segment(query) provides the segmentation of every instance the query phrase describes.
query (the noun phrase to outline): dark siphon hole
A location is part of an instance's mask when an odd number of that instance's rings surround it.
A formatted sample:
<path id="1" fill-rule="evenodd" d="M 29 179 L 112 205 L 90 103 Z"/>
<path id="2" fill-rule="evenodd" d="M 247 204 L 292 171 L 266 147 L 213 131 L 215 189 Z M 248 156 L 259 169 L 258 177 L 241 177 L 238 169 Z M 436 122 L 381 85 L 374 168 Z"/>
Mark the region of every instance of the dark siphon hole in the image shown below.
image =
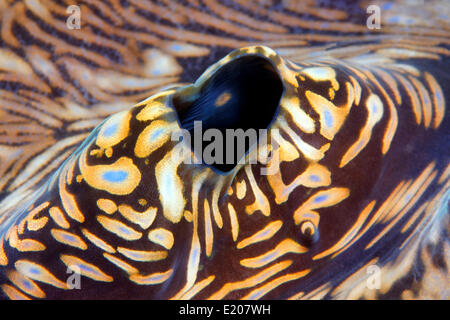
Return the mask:
<path id="1" fill-rule="evenodd" d="M 205 156 L 205 149 L 212 143 L 219 145 L 214 136 L 208 141 L 198 140 L 194 134 L 194 121 L 201 121 L 202 133 L 209 129 L 217 129 L 223 135 L 221 154 L 218 148 L 209 147 L 210 153 L 216 161 L 220 159 L 224 161 L 203 162 L 221 172 L 230 172 L 245 155 L 251 146 L 259 140 L 259 129 L 267 129 L 277 114 L 280 100 L 284 90 L 283 84 L 275 68 L 269 60 L 260 56 L 253 55 L 238 58 L 224 65 L 207 80 L 199 90 L 182 88 L 173 95 L 173 105 L 177 111 L 181 127 L 189 131 L 191 139 L 191 146 L 196 153 L 201 152 Z M 227 129 L 242 129 L 244 133 L 252 132 L 256 133 L 256 139 L 252 139 L 255 135 L 249 134 L 244 134 L 244 139 L 233 136 L 227 134 Z M 195 140 L 200 148 L 195 148 Z M 244 149 L 240 146 L 245 143 Z"/>

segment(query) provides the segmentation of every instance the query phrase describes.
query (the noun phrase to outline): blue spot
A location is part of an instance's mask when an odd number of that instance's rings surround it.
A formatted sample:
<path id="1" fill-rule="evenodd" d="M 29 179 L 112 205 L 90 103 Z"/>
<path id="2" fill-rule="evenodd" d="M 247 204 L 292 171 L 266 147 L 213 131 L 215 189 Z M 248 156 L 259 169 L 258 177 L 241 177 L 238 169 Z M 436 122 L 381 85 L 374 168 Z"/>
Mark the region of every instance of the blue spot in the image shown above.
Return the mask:
<path id="1" fill-rule="evenodd" d="M 325 110 L 324 115 L 325 125 L 326 123 L 327 127 L 332 127 L 333 125 L 333 117 L 331 113 L 327 110 Z"/>
<path id="2" fill-rule="evenodd" d="M 384 10 L 390 10 L 392 8 L 393 4 L 390 2 L 386 2 L 388 3 L 383 4 L 381 8 Z"/>
<path id="3" fill-rule="evenodd" d="M 29 271 L 30 273 L 38 275 L 40 274 L 40 271 L 38 269 L 34 268 L 30 268 Z"/>
<path id="4" fill-rule="evenodd" d="M 164 129 L 160 128 L 155 130 L 154 130 L 149 137 L 149 140 L 152 141 L 157 139 L 164 131 Z"/>
<path id="5" fill-rule="evenodd" d="M 175 51 L 180 51 L 182 50 L 182 46 L 177 44 L 175 44 L 171 46 L 171 49 Z"/>
<path id="6" fill-rule="evenodd" d="M 117 131 L 118 127 L 118 125 L 119 124 L 115 123 L 106 128 L 103 133 L 104 136 L 109 137 L 113 136 Z"/>
<path id="7" fill-rule="evenodd" d="M 78 265 L 81 271 L 82 270 L 89 272 L 93 272 L 92 268 L 88 266 L 84 265 Z"/>
<path id="8" fill-rule="evenodd" d="M 316 197 L 314 200 L 315 203 L 319 203 L 325 201 L 328 197 L 328 195 L 323 195 Z"/>
<path id="9" fill-rule="evenodd" d="M 376 103 L 372 101 L 371 106 L 370 104 L 370 108 L 373 114 L 377 114 L 379 111 L 378 107 Z"/>
<path id="10" fill-rule="evenodd" d="M 130 234 L 130 230 L 127 229 L 123 227 L 119 227 L 119 229 L 122 233 L 126 234 Z"/>
<path id="11" fill-rule="evenodd" d="M 272 252 L 263 259 L 264 262 L 269 262 L 273 260 L 274 260 L 276 253 L 277 252 Z"/>
<path id="12" fill-rule="evenodd" d="M 67 241 L 72 242 L 74 242 L 75 241 L 73 236 L 68 235 L 64 235 L 64 237 Z"/>
<path id="13" fill-rule="evenodd" d="M 128 173 L 125 171 L 121 170 L 117 170 L 115 171 L 108 171 L 103 174 L 102 178 L 111 182 L 121 182 L 125 180 L 128 176 Z"/>
<path id="14" fill-rule="evenodd" d="M 389 17 L 387 20 L 388 23 L 397 24 L 400 22 L 400 18 L 397 16 L 392 16 L 394 17 Z"/>
<path id="15" fill-rule="evenodd" d="M 315 182 L 319 182 L 321 180 L 319 176 L 315 175 L 310 175 L 309 177 L 311 181 Z"/>
<path id="16" fill-rule="evenodd" d="M 23 281 L 22 283 L 27 289 L 31 289 L 32 287 L 31 283 L 28 281 Z"/>

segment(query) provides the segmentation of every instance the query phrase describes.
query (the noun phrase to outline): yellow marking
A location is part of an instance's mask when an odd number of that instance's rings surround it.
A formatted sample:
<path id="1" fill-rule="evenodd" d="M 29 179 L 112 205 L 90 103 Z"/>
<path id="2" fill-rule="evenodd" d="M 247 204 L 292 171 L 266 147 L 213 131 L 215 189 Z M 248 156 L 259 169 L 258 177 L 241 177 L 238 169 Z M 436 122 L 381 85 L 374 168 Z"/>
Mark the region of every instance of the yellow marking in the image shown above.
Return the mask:
<path id="1" fill-rule="evenodd" d="M 193 229 L 191 246 L 187 263 L 186 282 L 185 286 L 181 289 L 182 295 L 194 286 L 198 273 L 201 251 L 202 251 L 198 234 L 198 214 L 199 210 L 198 204 L 199 196 L 199 192 L 205 179 L 207 175 L 207 172 L 202 172 L 194 177 L 192 184 L 193 185 L 191 194 L 192 202 L 192 215 Z"/>
<path id="2" fill-rule="evenodd" d="M 278 151 L 277 149 L 279 159 L 278 160 L 280 163 L 286 161 L 286 162 L 290 162 L 295 160 L 299 158 L 300 156 L 297 150 L 291 143 L 286 140 L 280 135 L 274 134 L 276 135 L 272 135 L 272 138 L 277 142 L 279 146 Z"/>
<path id="3" fill-rule="evenodd" d="M 115 249 L 106 242 L 90 232 L 86 229 L 83 229 L 81 230 L 84 236 L 93 244 L 101 249 L 110 253 L 115 253 L 116 251 Z"/>
<path id="4" fill-rule="evenodd" d="M 171 276 L 173 272 L 173 268 L 168 270 L 164 272 L 154 273 L 145 276 L 138 274 L 134 274 L 130 276 L 130 280 L 140 285 L 154 285 L 162 283 L 168 280 Z"/>
<path id="5" fill-rule="evenodd" d="M 100 269 L 96 266 L 85 261 L 77 257 L 71 255 L 67 255 L 61 254 L 60 258 L 65 265 L 69 268 L 72 266 L 78 267 L 80 274 L 96 281 L 108 282 L 112 282 L 113 278 L 105 273 Z"/>
<path id="6" fill-rule="evenodd" d="M 213 232 L 211 220 L 211 214 L 209 204 L 207 199 L 205 199 L 204 202 L 204 214 L 205 234 L 205 240 L 206 254 L 209 258 L 210 257 L 212 252 L 213 246 Z"/>
<path id="7" fill-rule="evenodd" d="M 293 86 L 295 88 L 299 87 L 298 86 L 298 82 L 297 77 L 301 78 L 301 77 L 297 72 L 293 70 L 283 63 L 279 66 L 280 74 L 284 75 L 283 76 L 283 79 Z M 271 55 L 270 52 L 267 56 Z"/>
<path id="8" fill-rule="evenodd" d="M 239 225 L 235 209 L 231 203 L 228 203 L 228 208 L 230 219 L 231 229 L 233 241 L 236 241 L 239 233 Z"/>
<path id="9" fill-rule="evenodd" d="M 294 122 L 296 126 L 306 133 L 311 133 L 311 134 L 315 132 L 315 124 L 312 118 L 302 109 L 299 98 L 296 96 L 286 96 L 282 98 L 280 104 L 281 108 L 285 109 L 291 116 L 292 121 Z"/>
<path id="10" fill-rule="evenodd" d="M 39 287 L 36 283 L 27 277 L 22 274 L 18 272 L 13 270 L 6 273 L 8 278 L 13 284 L 24 292 L 28 294 L 37 298 L 45 298 L 46 296 L 45 294 Z"/>
<path id="11" fill-rule="evenodd" d="M 326 151 L 319 150 L 307 143 L 299 136 L 297 134 L 294 130 L 292 130 L 286 120 L 279 118 L 277 121 L 280 126 L 289 137 L 294 144 L 297 148 L 304 156 L 308 160 L 316 162 L 320 160 L 324 157 L 324 152 Z"/>
<path id="12" fill-rule="evenodd" d="M 34 252 L 43 251 L 46 249 L 45 245 L 38 241 L 31 239 L 24 239 L 22 240 L 18 240 L 17 244 L 16 245 L 16 249 L 20 251 L 21 252 Z"/>
<path id="13" fill-rule="evenodd" d="M 236 195 L 239 200 L 241 200 L 245 197 L 247 190 L 247 188 L 245 180 L 241 180 L 243 181 L 238 181 L 236 184 L 236 191 L 237 189 Z"/>
<path id="14" fill-rule="evenodd" d="M 318 224 L 313 221 L 309 220 L 305 220 L 307 221 L 302 222 L 300 226 L 300 230 L 302 234 L 306 235 L 313 236 L 314 234 L 317 230 L 317 226 Z"/>
<path id="15" fill-rule="evenodd" d="M 147 200 L 142 198 L 138 200 L 138 203 L 142 206 L 146 206 L 147 204 Z"/>
<path id="16" fill-rule="evenodd" d="M 402 99 L 400 93 L 398 89 L 397 82 L 390 74 L 379 68 L 375 68 L 375 73 L 376 73 L 381 76 L 382 80 L 387 84 L 394 96 L 395 101 L 397 105 L 401 105 L 402 103 Z"/>
<path id="17" fill-rule="evenodd" d="M 321 135 L 329 140 L 333 140 L 334 137 L 339 130 L 342 126 L 347 116 L 354 101 L 354 96 L 353 89 L 348 82 L 346 84 L 348 96 L 347 97 L 347 105 L 344 107 L 336 107 L 332 102 L 321 96 L 311 91 L 305 91 L 305 95 L 309 102 L 311 106 L 319 115 L 321 127 L 320 130 Z"/>
<path id="18" fill-rule="evenodd" d="M 159 101 L 151 101 L 137 114 L 136 119 L 140 121 L 150 121 L 160 117 L 163 115 L 173 112 L 173 110 L 164 104 Z"/>
<path id="19" fill-rule="evenodd" d="M 436 194 L 436 196 L 427 202 L 423 203 L 419 208 L 404 226 L 401 231 L 403 233 L 412 226 L 412 224 L 416 221 L 423 211 L 425 212 L 413 230 L 411 230 L 409 235 L 403 242 L 399 249 L 402 250 L 404 247 L 412 242 L 412 239 L 416 238 L 420 235 L 420 231 L 423 230 L 423 226 L 427 224 L 430 220 L 435 212 L 437 211 L 442 204 L 442 201 L 444 194 L 448 193 L 448 187 L 450 187 L 450 180 L 440 192 Z"/>
<path id="20" fill-rule="evenodd" d="M 18 225 L 18 230 L 17 228 L 18 234 L 22 235 L 23 234 L 25 230 L 25 226 L 27 223 L 27 219 L 22 219 L 22 220 Z"/>
<path id="21" fill-rule="evenodd" d="M 128 258 L 135 261 L 144 262 L 148 262 L 159 261 L 167 258 L 168 253 L 166 252 L 168 251 L 150 251 L 134 250 L 121 247 L 117 247 L 117 251 Z"/>
<path id="22" fill-rule="evenodd" d="M 26 218 L 24 219 L 29 220 L 35 219 L 33 218 L 43 210 L 49 206 L 50 202 L 46 201 L 35 208 L 29 212 Z"/>
<path id="23" fill-rule="evenodd" d="M 386 154 L 389 149 L 397 128 L 398 126 L 398 115 L 397 110 L 394 105 L 391 99 L 387 94 L 384 89 L 380 87 L 382 91 L 385 96 L 390 113 L 390 115 L 385 133 L 383 137 L 382 150 L 382 154 Z"/>
<path id="24" fill-rule="evenodd" d="M 404 87 L 407 94 L 410 99 L 411 103 L 411 105 L 415 118 L 418 125 L 421 123 L 422 119 L 422 113 L 419 99 L 417 95 L 416 90 L 410 82 L 409 80 L 399 74 L 394 74 L 394 75 Z"/>
<path id="25" fill-rule="evenodd" d="M 80 169 L 84 179 L 90 186 L 96 189 L 103 190 L 115 195 L 127 195 L 133 192 L 134 190 L 139 184 L 141 180 L 141 175 L 140 171 L 130 158 L 122 157 L 112 164 L 106 165 L 100 165 L 88 166 L 85 160 L 81 160 L 80 156 Z"/>
<path id="26" fill-rule="evenodd" d="M 241 265 L 248 268 L 259 268 L 264 266 L 274 261 L 280 257 L 286 254 L 291 253 L 296 253 L 298 254 L 307 252 L 308 250 L 307 248 L 300 245 L 295 241 L 291 239 L 285 239 L 277 245 L 274 249 L 270 250 L 263 254 L 252 258 L 241 259 L 240 263 Z"/>
<path id="27" fill-rule="evenodd" d="M 22 239 L 24 240 L 19 239 L 17 232 L 17 226 L 15 225 L 9 229 L 6 237 L 9 241 L 9 245 L 14 248 L 22 252 L 31 252 L 42 251 L 46 249 L 46 248 L 41 242 L 31 239 Z"/>
<path id="28" fill-rule="evenodd" d="M 210 296 L 207 300 L 217 300 L 222 299 L 230 293 L 234 291 L 253 287 L 258 285 L 262 283 L 276 274 L 282 271 L 287 268 L 292 264 L 292 260 L 285 260 L 269 267 L 263 270 L 257 274 L 253 276 L 237 282 L 229 282 L 225 283 L 222 288 Z"/>
<path id="29" fill-rule="evenodd" d="M 392 229 L 394 225 L 398 223 L 404 216 L 416 203 L 437 175 L 436 171 L 433 172 L 434 164 L 432 161 L 424 170 L 416 180 L 409 188 L 400 194 L 401 198 L 396 201 L 394 206 L 388 211 L 384 213 L 384 217 L 383 221 L 386 222 L 390 221 L 388 225 L 365 247 L 366 250 L 372 247 L 380 239 L 388 232 Z"/>
<path id="30" fill-rule="evenodd" d="M 81 175 L 77 175 L 76 180 L 79 184 L 80 183 L 83 181 L 83 176 Z"/>
<path id="31" fill-rule="evenodd" d="M 336 187 L 325 190 L 319 191 L 314 194 L 303 203 L 294 213 L 294 221 L 296 225 L 299 225 L 301 221 L 303 221 L 302 217 L 309 212 L 314 214 L 316 209 L 333 206 L 343 201 L 349 196 L 350 192 L 348 188 L 342 188 Z"/>
<path id="32" fill-rule="evenodd" d="M 112 255 L 105 252 L 103 255 L 105 258 L 115 265 L 129 274 L 135 274 L 139 272 L 138 269 L 137 269 L 129 264 L 118 258 Z"/>
<path id="33" fill-rule="evenodd" d="M 256 182 L 252 171 L 251 166 L 245 166 L 245 171 L 250 184 L 250 187 L 254 194 L 255 200 L 252 205 L 247 205 L 245 209 L 246 213 L 250 215 L 254 213 L 255 211 L 260 210 L 264 216 L 270 216 L 270 204 L 267 198 L 260 189 Z"/>
<path id="34" fill-rule="evenodd" d="M 295 178 L 289 185 L 285 185 L 282 178 L 280 169 L 275 174 L 267 176 L 267 179 L 275 195 L 275 202 L 279 204 L 283 203 L 288 200 L 291 193 L 299 186 L 304 186 L 308 188 L 314 188 L 328 186 L 331 184 L 331 172 L 324 166 L 316 163 L 312 163 L 314 164 L 309 165 L 305 171 L 300 175 Z"/>
<path id="35" fill-rule="evenodd" d="M 65 218 L 63 213 L 59 207 L 54 206 L 49 209 L 49 212 L 50 216 L 56 224 L 62 228 L 67 229 L 71 226 Z"/>
<path id="36" fill-rule="evenodd" d="M 65 179 L 64 174 L 60 174 L 59 181 L 59 191 L 61 202 L 63 206 L 64 209 L 69 216 L 69 217 L 78 222 L 83 223 L 85 219 L 84 216 L 79 209 L 75 197 L 67 191 L 65 183 Z"/>
<path id="37" fill-rule="evenodd" d="M 150 123 L 139 135 L 137 139 L 134 151 L 137 157 L 141 158 L 145 158 L 147 157 L 156 150 L 163 146 L 166 142 L 170 140 L 171 134 L 175 127 L 175 123 L 161 120 L 155 120 Z"/>
<path id="38" fill-rule="evenodd" d="M 96 217 L 98 218 L 97 219 L 102 226 L 107 230 L 110 232 L 115 234 L 121 238 L 130 241 L 137 240 L 141 238 L 142 237 L 142 233 L 135 230 L 121 222 L 114 219 L 109 218 L 105 216 L 100 215 Z"/>
<path id="39" fill-rule="evenodd" d="M 400 195 L 401 197 L 397 199 L 391 208 L 391 210 L 386 212 L 382 217 L 382 223 L 387 222 L 396 217 L 397 217 L 396 211 L 397 212 L 410 202 L 410 200 L 415 199 L 414 194 L 416 194 L 418 189 L 424 190 L 428 184 L 427 185 L 426 180 L 431 176 L 429 175 L 436 176 L 437 172 L 432 173 L 435 166 L 435 162 L 431 162 L 422 172 L 412 184 L 408 185 L 408 189 L 403 189 Z"/>
<path id="40" fill-rule="evenodd" d="M 314 256 L 312 260 L 317 260 L 333 254 L 333 258 L 334 257 L 343 251 L 354 243 L 357 234 L 373 209 L 375 205 L 376 201 L 374 200 L 368 204 L 362 211 L 358 216 L 358 219 L 345 235 L 334 245 L 330 248 Z"/>
<path id="41" fill-rule="evenodd" d="M 37 231 L 43 228 L 47 224 L 48 220 L 48 218 L 46 217 L 41 217 L 43 218 L 35 219 L 28 219 L 27 222 L 27 229 L 30 231 Z"/>
<path id="42" fill-rule="evenodd" d="M 420 81 L 412 77 L 409 77 L 410 80 L 415 88 L 421 102 L 424 124 L 425 128 L 429 128 L 431 124 L 432 118 L 432 110 L 431 99 L 426 89 Z"/>
<path id="43" fill-rule="evenodd" d="M 230 196 L 234 195 L 233 194 L 233 190 L 232 186 L 230 186 L 227 191 L 227 194 Z"/>
<path id="44" fill-rule="evenodd" d="M 9 285 L 5 284 L 3 285 L 1 285 L 2 291 L 7 295 L 9 299 L 14 300 L 31 300 L 31 299 L 19 291 L 15 288 Z"/>
<path id="45" fill-rule="evenodd" d="M 378 88 L 386 100 L 387 104 L 389 108 L 389 117 L 387 125 L 385 132 L 383 136 L 382 149 L 382 154 L 386 154 L 389 149 L 391 143 L 395 134 L 396 130 L 398 126 L 398 115 L 397 110 L 391 98 L 387 93 L 383 86 L 381 86 L 376 77 L 371 73 L 367 71 L 366 73 L 369 79 L 373 81 L 373 82 Z M 393 91 L 396 88 L 392 88 Z"/>
<path id="46" fill-rule="evenodd" d="M 223 225 L 223 222 L 221 214 L 218 205 L 221 188 L 223 187 L 223 182 L 218 182 L 220 183 L 217 183 L 213 191 L 212 200 L 212 207 L 213 217 L 215 222 L 219 229 L 222 229 Z"/>
<path id="47" fill-rule="evenodd" d="M 117 206 L 114 201 L 113 201 L 109 199 L 104 199 L 102 198 L 97 200 L 97 204 L 98 208 L 108 214 L 112 214 L 117 211 Z"/>
<path id="48" fill-rule="evenodd" d="M 342 168 L 358 155 L 367 145 L 371 139 L 372 131 L 375 125 L 379 122 L 383 115 L 383 105 L 379 97 L 375 94 L 371 94 L 367 99 L 365 104 L 368 114 L 364 127 L 361 129 L 359 137 L 355 143 L 349 148 L 342 158 L 339 167 Z"/>
<path id="49" fill-rule="evenodd" d="M 19 241 L 20 241 L 18 237 L 17 230 L 17 226 L 15 225 L 10 228 L 6 238 L 7 239 L 9 240 L 9 245 L 14 248 L 16 248 Z"/>
<path id="50" fill-rule="evenodd" d="M 107 148 L 105 151 L 105 155 L 109 158 L 111 158 L 113 154 L 113 149 L 111 148 Z"/>
<path id="51" fill-rule="evenodd" d="M 353 90 L 355 95 L 355 99 L 354 103 L 357 107 L 359 105 L 361 97 L 361 93 L 362 91 L 361 87 L 356 79 L 355 79 L 351 76 L 349 76 L 349 78 L 352 84 L 354 90 Z"/>
<path id="52" fill-rule="evenodd" d="M 336 79 L 336 75 L 335 70 L 329 67 L 311 67 L 300 70 L 302 74 L 307 76 L 313 80 L 318 82 L 323 81 L 330 81 L 332 87 L 335 91 L 339 90 L 339 84 L 337 80 Z"/>
<path id="53" fill-rule="evenodd" d="M 45 283 L 61 289 L 67 289 L 67 285 L 63 282 L 58 279 L 44 267 L 36 263 L 32 262 L 28 260 L 19 260 L 15 262 L 15 267 L 17 271 L 31 279 Z"/>
<path id="54" fill-rule="evenodd" d="M 237 244 L 237 249 L 241 249 L 253 244 L 270 239 L 277 233 L 282 226 L 283 224 L 281 220 L 277 220 L 277 221 L 270 222 L 268 225 L 261 230 L 250 236 L 242 240 Z"/>
<path id="55" fill-rule="evenodd" d="M 395 204 L 396 204 L 401 197 L 405 191 L 410 185 L 411 184 L 411 180 L 409 180 L 409 181 L 405 183 L 405 181 L 401 181 L 391 193 L 387 199 L 383 202 L 381 206 L 374 215 L 371 219 L 369 223 L 367 225 L 364 230 L 368 229 L 369 225 L 381 223 L 381 218 L 390 211 Z"/>
<path id="56" fill-rule="evenodd" d="M 61 243 L 74 247 L 78 248 L 82 250 L 86 250 L 88 247 L 84 241 L 77 235 L 63 230 L 55 229 L 51 229 L 51 233 L 55 240 Z"/>
<path id="57" fill-rule="evenodd" d="M 177 169 L 184 159 L 181 155 L 176 161 L 173 160 L 177 157 L 173 154 L 180 154 L 180 150 L 184 148 L 183 143 L 179 143 L 169 152 L 165 155 L 163 159 L 158 162 L 155 169 L 155 175 L 158 187 L 159 197 L 163 210 L 163 214 L 165 218 L 174 223 L 179 222 L 183 216 L 185 204 L 185 200 L 183 196 L 184 185 L 177 173 Z"/>
<path id="58" fill-rule="evenodd" d="M 90 157 L 91 156 L 94 156 L 98 158 L 100 158 L 104 155 L 104 151 L 106 150 L 102 149 L 94 149 L 89 152 Z"/>
<path id="59" fill-rule="evenodd" d="M 265 295 L 279 286 L 287 282 L 291 281 L 296 280 L 305 276 L 311 271 L 309 269 L 293 273 L 287 274 L 277 278 L 258 288 L 253 290 L 248 294 L 240 300 L 257 300 L 261 298 Z"/>
<path id="60" fill-rule="evenodd" d="M 215 279 L 214 275 L 209 276 L 209 277 L 198 282 L 189 290 L 182 294 L 177 293 L 176 295 L 169 299 L 172 300 L 188 300 L 192 299 L 195 295 L 206 287 Z"/>
<path id="61" fill-rule="evenodd" d="M 303 297 L 305 293 L 301 291 L 302 292 L 299 292 L 288 298 L 287 300 L 301 300 L 299 299 Z"/>
<path id="62" fill-rule="evenodd" d="M 0 240 L 0 265 L 2 266 L 6 266 L 8 263 L 8 259 L 4 250 L 4 244 L 3 237 L 1 237 Z"/>
<path id="63" fill-rule="evenodd" d="M 100 148 L 105 149 L 109 148 L 116 145 L 128 136 L 129 132 L 129 125 L 131 117 L 131 113 L 128 111 L 123 111 L 110 116 L 105 122 L 102 126 L 97 136 L 96 143 Z"/>
<path id="64" fill-rule="evenodd" d="M 147 229 L 151 226 L 154 221 L 155 217 L 156 219 L 157 208 L 153 207 L 149 207 L 146 211 L 142 212 L 135 211 L 131 206 L 125 205 L 121 204 L 123 205 L 119 205 L 119 212 L 128 220 L 133 223 L 137 224 L 143 229 Z"/>
<path id="65" fill-rule="evenodd" d="M 151 230 L 148 235 L 148 239 L 153 242 L 160 245 L 169 250 L 171 249 L 174 243 L 174 238 L 172 232 L 166 229 L 162 228 L 157 228 L 152 230 Z"/>
<path id="66" fill-rule="evenodd" d="M 404 233 L 409 229 L 425 210 L 425 209 L 429 203 L 426 202 L 421 205 L 409 219 L 407 223 L 405 224 L 401 230 L 401 233 Z"/>
<path id="67" fill-rule="evenodd" d="M 434 109 L 434 113 L 435 115 L 433 123 L 433 128 L 436 129 L 439 127 L 443 120 L 445 115 L 445 104 L 444 95 L 440 86 L 433 76 L 427 72 L 424 72 L 424 77 L 429 86 L 431 90 Z"/>
<path id="68" fill-rule="evenodd" d="M 224 92 L 216 99 L 215 104 L 216 107 L 220 107 L 224 105 L 231 99 L 232 95 L 228 92 Z"/>
<path id="69" fill-rule="evenodd" d="M 438 184 L 441 184 L 445 182 L 450 176 L 450 163 L 449 163 L 441 175 L 438 181 Z"/>
<path id="70" fill-rule="evenodd" d="M 335 91 L 331 88 L 330 87 L 328 91 L 329 99 L 332 100 L 333 100 L 335 96 Z"/>
<path id="71" fill-rule="evenodd" d="M 184 218 L 187 220 L 185 221 L 192 222 L 193 216 L 192 218 L 192 214 L 189 210 L 185 210 L 184 214 Z"/>

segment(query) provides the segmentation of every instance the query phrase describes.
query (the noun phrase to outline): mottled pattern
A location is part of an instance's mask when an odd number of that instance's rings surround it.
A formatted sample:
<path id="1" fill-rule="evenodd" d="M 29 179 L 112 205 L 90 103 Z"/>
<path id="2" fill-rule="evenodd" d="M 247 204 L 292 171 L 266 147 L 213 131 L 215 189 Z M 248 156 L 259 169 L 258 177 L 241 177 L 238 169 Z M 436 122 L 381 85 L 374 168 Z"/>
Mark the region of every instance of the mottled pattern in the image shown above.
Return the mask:
<path id="1" fill-rule="evenodd" d="M 370 31 L 366 26 L 366 8 L 373 2 L 257 1 L 82 1 L 80 30 L 69 30 L 66 25 L 68 1 L 0 1 L 0 288 L 4 298 L 19 299 L 40 298 L 61 299 L 80 298 L 193 299 L 427 298 L 448 299 L 450 166 L 448 101 L 449 9 L 447 2 L 431 1 L 424 7 L 405 2 L 380 2 L 382 27 Z M 225 175 L 206 165 L 195 165 L 171 158 L 186 145 L 169 139 L 179 129 L 185 106 L 176 102 L 194 96 L 229 65 L 256 61 L 279 78 L 284 90 L 268 132 L 278 144 L 279 165 L 273 158 L 253 164 L 240 164 Z M 374 291 L 367 286 L 370 265 L 381 267 L 380 288 Z M 69 289 L 67 268 L 81 272 L 81 289 Z M 217 92 L 216 106 L 224 108 L 234 101 L 233 91 Z M 261 176 L 260 169 L 276 165 L 275 174 Z M 267 154 L 276 147 L 269 140 L 263 147 Z"/>

